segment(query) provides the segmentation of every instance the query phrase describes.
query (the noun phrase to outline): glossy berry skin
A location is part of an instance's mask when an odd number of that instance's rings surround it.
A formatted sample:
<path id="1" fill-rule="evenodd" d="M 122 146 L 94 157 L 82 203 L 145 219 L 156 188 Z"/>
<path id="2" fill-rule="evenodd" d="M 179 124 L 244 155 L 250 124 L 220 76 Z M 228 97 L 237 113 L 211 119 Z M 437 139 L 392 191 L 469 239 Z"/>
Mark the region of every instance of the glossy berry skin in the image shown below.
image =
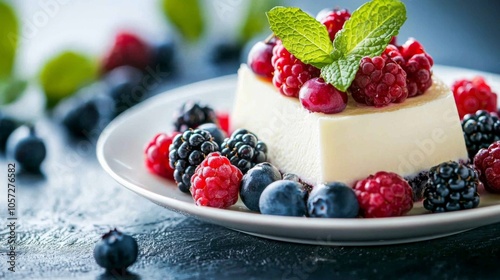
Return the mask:
<path id="1" fill-rule="evenodd" d="M 434 213 L 439 212 L 446 212 L 475 208 L 479 205 L 480 199 L 477 190 L 479 182 L 476 171 L 472 168 L 466 165 L 452 161 L 443 163 L 431 168 L 429 172 L 429 178 L 428 185 L 424 192 L 424 208 Z"/>
<path id="2" fill-rule="evenodd" d="M 36 135 L 34 127 L 30 126 L 21 126 L 12 133 L 8 139 L 6 148 L 7 158 L 13 159 L 18 163 L 22 170 L 30 173 L 37 174 L 41 172 L 40 169 L 42 163 L 46 157 L 46 147 L 44 141 Z"/>
<path id="3" fill-rule="evenodd" d="M 174 181 L 174 169 L 170 167 L 169 160 L 169 148 L 172 143 L 175 136 L 179 134 L 179 132 L 172 132 L 168 134 L 164 133 L 160 133 L 155 136 L 146 146 L 144 151 L 145 157 L 145 164 L 149 171 L 155 174 L 163 177 L 170 180 Z"/>
<path id="4" fill-rule="evenodd" d="M 252 47 L 248 55 L 247 63 L 252 70 L 255 74 L 264 78 L 272 79 L 274 72 L 274 68 L 272 64 L 273 49 L 275 45 L 275 41 L 267 42 L 259 41 Z"/>
<path id="5" fill-rule="evenodd" d="M 399 64 L 390 58 L 385 56 L 377 56 L 372 58 L 368 57 L 362 58 L 359 69 L 356 74 L 355 78 L 349 89 L 356 102 L 371 106 L 380 107 L 386 106 L 392 103 L 400 103 L 407 99 L 408 93 L 406 85 L 406 74 Z"/>
<path id="6" fill-rule="evenodd" d="M 259 200 L 262 193 L 267 186 L 276 181 L 281 180 L 281 175 L 278 169 L 269 163 L 260 163 L 256 165 L 245 174 L 242 179 L 240 187 L 240 196 L 242 201 L 248 209 L 252 211 L 259 212 Z"/>
<path id="7" fill-rule="evenodd" d="M 267 186 L 262 193 L 259 200 L 259 208 L 261 213 L 268 215 L 291 216 L 296 216 L 301 217 L 307 214 L 306 202 L 307 192 L 302 184 L 288 180 L 278 180 Z"/>
<path id="8" fill-rule="evenodd" d="M 134 67 L 142 71 L 146 69 L 152 59 L 152 51 L 145 41 L 144 41 L 135 34 L 126 32 L 117 34 L 113 47 L 106 55 L 102 63 L 102 72 L 106 73 L 117 67 L 126 65 Z"/>
<path id="9" fill-rule="evenodd" d="M 367 218 L 376 218 L 402 216 L 412 209 L 413 205 L 413 195 L 412 190 L 407 181 L 395 173 L 381 171 L 369 176 L 363 180 L 358 181 L 354 186 L 354 190 L 357 197 L 360 209 L 360 216 Z"/>
<path id="10" fill-rule="evenodd" d="M 278 40 L 273 50 L 272 64 L 274 68 L 273 84 L 283 95 L 291 97 L 298 97 L 301 86 L 310 79 L 315 77 L 319 77 L 320 70 L 311 65 L 305 64 L 298 59 L 285 48 L 280 40 Z"/>
<path id="11" fill-rule="evenodd" d="M 198 129 L 202 129 L 207 131 L 212 135 L 213 139 L 219 146 L 219 147 L 223 145 L 222 144 L 227 137 L 227 135 L 225 131 L 220 128 L 216 124 L 212 123 L 206 123 L 199 126 L 198 125 Z"/>
<path id="12" fill-rule="evenodd" d="M 147 89 L 143 85 L 143 75 L 141 71 L 131 66 L 120 66 L 110 71 L 104 78 L 104 82 L 107 87 L 107 95 L 112 98 L 115 104 L 114 112 L 116 116 L 144 100 L 148 93 Z"/>
<path id="13" fill-rule="evenodd" d="M 500 140 L 500 119 L 495 115 L 483 110 L 479 110 L 474 114 L 469 114 L 465 115 L 461 123 L 468 154 L 470 159 L 473 159 L 476 154 L 480 149 L 489 147 L 493 143 Z"/>
<path id="14" fill-rule="evenodd" d="M 483 77 L 477 76 L 470 80 L 468 79 L 463 79 L 455 81 L 451 88 L 455 99 L 460 118 L 463 118 L 467 114 L 473 114 L 480 110 L 484 110 L 490 112 L 495 112 L 497 109 L 497 94 L 492 91 L 490 86 L 485 81 Z"/>
<path id="15" fill-rule="evenodd" d="M 104 235 L 102 237 L 96 244 L 93 251 L 93 255 L 98 265 L 108 270 L 113 271 L 113 270 L 122 271 L 131 265 L 137 260 L 138 254 L 138 245 L 136 241 L 133 237 L 122 233 L 115 229 L 110 231 Z"/>
<path id="16" fill-rule="evenodd" d="M 337 182 L 334 182 L 316 186 L 309 195 L 307 203 L 308 212 L 310 217 L 329 218 L 355 218 L 358 214 L 359 210 L 359 206 L 356 195 L 352 188 L 349 187 L 343 183 Z"/>
<path id="17" fill-rule="evenodd" d="M 491 144 L 488 148 L 484 149 L 484 148 L 479 151 L 474 158 L 474 165 L 478 172 L 480 181 L 483 183 L 485 189 L 490 192 L 495 193 L 500 193 L 500 140 Z"/>
<path id="18" fill-rule="evenodd" d="M 259 163 L 265 162 L 267 159 L 267 145 L 258 139 L 257 135 L 245 129 L 238 129 L 228 138 L 225 139 L 221 147 L 221 153 L 230 159 L 231 163 L 239 168 L 244 175 L 250 169 Z"/>
<path id="19" fill-rule="evenodd" d="M 326 26 L 331 41 L 333 41 L 337 32 L 341 30 L 344 24 L 351 16 L 347 9 L 338 10 L 340 9 L 335 9 L 332 11 L 323 11 L 318 14 L 317 18 L 322 24 Z"/>
<path id="20" fill-rule="evenodd" d="M 8 138 L 11 134 L 19 125 L 16 120 L 8 116 L 0 114 L 0 151 L 5 151 L 7 140 Z"/>
<path id="21" fill-rule="evenodd" d="M 333 114 L 341 112 L 346 108 L 348 97 L 346 93 L 338 90 L 332 85 L 327 83 L 321 78 L 313 78 L 303 84 L 299 92 L 299 99 L 304 108 L 311 112 L 316 112 L 328 114 Z"/>
<path id="22" fill-rule="evenodd" d="M 195 172 L 191 178 L 191 184 L 190 191 L 194 200 L 196 205 L 201 206 L 205 206 L 223 209 L 228 208 L 236 203 L 238 199 L 238 193 L 241 180 L 243 175 L 239 169 L 230 163 L 229 159 L 217 152 L 215 152 L 208 155 L 196 169 Z"/>

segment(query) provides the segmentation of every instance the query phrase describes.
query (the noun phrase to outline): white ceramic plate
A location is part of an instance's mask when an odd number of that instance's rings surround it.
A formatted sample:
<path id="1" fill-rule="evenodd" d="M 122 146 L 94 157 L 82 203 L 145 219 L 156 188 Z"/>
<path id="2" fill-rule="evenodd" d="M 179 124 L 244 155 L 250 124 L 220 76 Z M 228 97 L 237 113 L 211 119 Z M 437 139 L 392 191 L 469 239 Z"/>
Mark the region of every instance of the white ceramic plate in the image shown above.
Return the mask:
<path id="1" fill-rule="evenodd" d="M 195 206 L 190 196 L 179 191 L 173 183 L 151 174 L 146 169 L 143 162 L 143 147 L 157 132 L 167 132 L 171 130 L 172 114 L 186 100 L 197 100 L 211 105 L 218 110 L 230 110 L 236 86 L 236 75 L 231 75 L 190 85 L 166 92 L 150 99 L 123 114 L 111 123 L 101 135 L 97 147 L 97 155 L 102 166 L 114 179 L 127 188 L 159 205 L 198 219 L 257 236 L 278 240 L 300 243 L 338 245 L 376 245 L 412 242 L 446 236 L 484 225 L 500 222 L 500 196 L 485 194 L 481 196 L 481 203 L 479 208 L 463 211 L 438 214 L 426 214 L 421 204 L 417 204 L 408 216 L 391 218 L 367 219 L 327 219 L 271 216 L 248 212 L 241 202 L 227 210 Z M 434 71 L 448 84 L 459 78 L 483 75 L 496 91 L 500 93 L 500 76 L 457 68 L 436 66 Z"/>

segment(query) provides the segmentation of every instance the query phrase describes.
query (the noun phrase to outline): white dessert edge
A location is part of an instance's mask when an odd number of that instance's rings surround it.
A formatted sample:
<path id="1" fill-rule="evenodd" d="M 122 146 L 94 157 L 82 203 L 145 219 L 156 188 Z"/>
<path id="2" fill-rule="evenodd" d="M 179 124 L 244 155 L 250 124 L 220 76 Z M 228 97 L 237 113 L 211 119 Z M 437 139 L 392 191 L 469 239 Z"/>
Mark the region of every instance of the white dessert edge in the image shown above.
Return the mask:
<path id="1" fill-rule="evenodd" d="M 433 84 L 424 95 L 408 99 L 400 104 L 392 104 L 383 108 L 376 108 L 358 104 L 350 97 L 347 108 L 341 113 L 329 115 L 307 112 L 297 99 L 281 95 L 271 83 L 256 76 L 246 65 L 242 65 L 238 72 L 238 84 L 235 102 L 231 118 L 232 129 L 245 128 L 254 133 L 267 144 L 269 152 L 269 161 L 282 171 L 296 174 L 306 182 L 313 185 L 326 182 L 339 181 L 351 185 L 355 182 L 379 171 L 394 172 L 405 177 L 410 177 L 446 161 L 467 159 L 467 153 L 459 118 L 452 93 L 442 81 L 433 76 Z"/>

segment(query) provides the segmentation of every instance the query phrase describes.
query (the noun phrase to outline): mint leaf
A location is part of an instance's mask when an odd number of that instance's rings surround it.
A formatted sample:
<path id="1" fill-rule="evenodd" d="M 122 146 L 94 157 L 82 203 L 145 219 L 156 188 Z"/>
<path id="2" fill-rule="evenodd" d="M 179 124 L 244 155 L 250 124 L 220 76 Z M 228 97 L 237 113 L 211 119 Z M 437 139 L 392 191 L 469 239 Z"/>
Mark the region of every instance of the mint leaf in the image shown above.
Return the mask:
<path id="1" fill-rule="evenodd" d="M 10 103 L 14 101 L 20 96 L 23 94 L 28 85 L 27 81 L 23 80 L 14 79 L 12 80 L 7 81 L 4 83 L 0 83 L 0 104 L 6 104 Z"/>
<path id="2" fill-rule="evenodd" d="M 278 4 L 279 0 L 253 0 L 249 5 L 247 11 L 246 17 L 240 26 L 239 39 L 241 43 L 245 43 L 266 29 L 267 25 L 267 19 L 264 13 Z"/>
<path id="3" fill-rule="evenodd" d="M 331 54 L 333 50 L 333 46 L 330 40 L 326 27 L 309 15 L 298 8 L 275 7 L 268 12 L 267 15 L 270 26 L 275 35 L 281 39 L 285 48 L 301 61 L 307 64 L 311 64 L 319 68 L 332 63 L 333 61 Z"/>
<path id="4" fill-rule="evenodd" d="M 163 0 L 162 3 L 164 13 L 167 18 L 179 31 L 183 37 L 191 41 L 195 41 L 200 38 L 204 30 L 203 19 L 200 4 L 198 0 Z"/>
<path id="5" fill-rule="evenodd" d="M 354 79 L 361 59 L 366 56 L 374 57 L 381 54 L 393 36 L 397 35 L 400 28 L 406 20 L 406 10 L 404 4 L 398 0 L 372 0 L 362 6 L 352 13 L 351 18 L 345 23 L 343 28 L 336 36 L 333 45 L 334 45 L 336 61 L 332 64 L 326 66 L 321 69 L 321 75 L 327 82 L 332 84 L 338 89 L 342 91 L 346 91 Z"/>
<path id="6" fill-rule="evenodd" d="M 7 79 L 12 73 L 18 41 L 18 34 L 19 24 L 15 13 L 12 8 L 2 1 L 0 0 L 0 79 Z"/>

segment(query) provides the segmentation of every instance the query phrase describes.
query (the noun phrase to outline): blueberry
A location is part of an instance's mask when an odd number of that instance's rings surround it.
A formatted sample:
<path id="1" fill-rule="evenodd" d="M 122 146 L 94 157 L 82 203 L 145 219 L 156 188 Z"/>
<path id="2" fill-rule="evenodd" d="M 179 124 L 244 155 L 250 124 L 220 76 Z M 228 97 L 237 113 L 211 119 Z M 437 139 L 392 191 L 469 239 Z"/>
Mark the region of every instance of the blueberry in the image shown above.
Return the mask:
<path id="1" fill-rule="evenodd" d="M 143 79 L 143 75 L 141 71 L 136 68 L 129 66 L 121 66 L 114 69 L 106 75 L 105 80 L 106 85 L 109 86 L 108 95 L 115 101 L 115 115 L 118 115 L 128 109 L 144 100 L 148 92 L 147 87 L 142 85 Z"/>
<path id="2" fill-rule="evenodd" d="M 153 69 L 159 68 L 157 69 L 162 72 L 174 73 L 176 69 L 175 61 L 176 63 L 175 50 L 175 45 L 172 40 L 168 40 L 161 43 L 154 47 L 154 54 Z"/>
<path id="3" fill-rule="evenodd" d="M 8 116 L 0 114 L 0 151 L 5 151 L 7 140 L 8 138 L 15 129 L 19 126 L 16 120 Z"/>
<path id="4" fill-rule="evenodd" d="M 316 186 L 310 194 L 307 202 L 308 212 L 310 217 L 331 218 L 354 218 L 358 215 L 359 205 L 355 194 L 353 190 L 345 184 L 338 182 L 335 182 Z"/>
<path id="5" fill-rule="evenodd" d="M 211 60 L 212 63 L 219 64 L 234 62 L 238 62 L 241 56 L 243 45 L 236 43 L 232 43 L 222 42 L 215 45 L 212 51 Z"/>
<path id="6" fill-rule="evenodd" d="M 307 212 L 306 205 L 306 200 L 307 192 L 302 184 L 287 180 L 278 180 L 267 186 L 262 193 L 259 200 L 259 206 L 261 214 L 288 216 L 305 216 Z"/>
<path id="7" fill-rule="evenodd" d="M 94 248 L 93 255 L 98 265 L 109 270 L 124 270 L 135 262 L 138 256 L 138 245 L 136 241 L 133 237 L 122 233 L 115 229 L 110 231 L 101 237 L 103 238 L 97 242 Z"/>
<path id="8" fill-rule="evenodd" d="M 222 144 L 227 136 L 225 132 L 219 128 L 216 124 L 212 123 L 206 123 L 201 125 L 197 128 L 202 129 L 208 131 L 212 136 L 214 141 L 220 146 L 222 146 Z"/>
<path id="9" fill-rule="evenodd" d="M 31 173 L 40 173 L 40 166 L 46 156 L 46 148 L 42 139 L 37 136 L 33 126 L 21 126 L 14 131 L 7 140 L 7 157 L 15 160 L 20 166 L 22 170 Z"/>
<path id="10" fill-rule="evenodd" d="M 252 168 L 243 176 L 240 187 L 240 196 L 243 202 L 248 209 L 258 212 L 259 210 L 259 200 L 262 193 L 267 186 L 276 181 L 281 179 L 281 175 L 277 168 L 270 164 L 271 163 L 261 163 L 256 165 Z"/>

